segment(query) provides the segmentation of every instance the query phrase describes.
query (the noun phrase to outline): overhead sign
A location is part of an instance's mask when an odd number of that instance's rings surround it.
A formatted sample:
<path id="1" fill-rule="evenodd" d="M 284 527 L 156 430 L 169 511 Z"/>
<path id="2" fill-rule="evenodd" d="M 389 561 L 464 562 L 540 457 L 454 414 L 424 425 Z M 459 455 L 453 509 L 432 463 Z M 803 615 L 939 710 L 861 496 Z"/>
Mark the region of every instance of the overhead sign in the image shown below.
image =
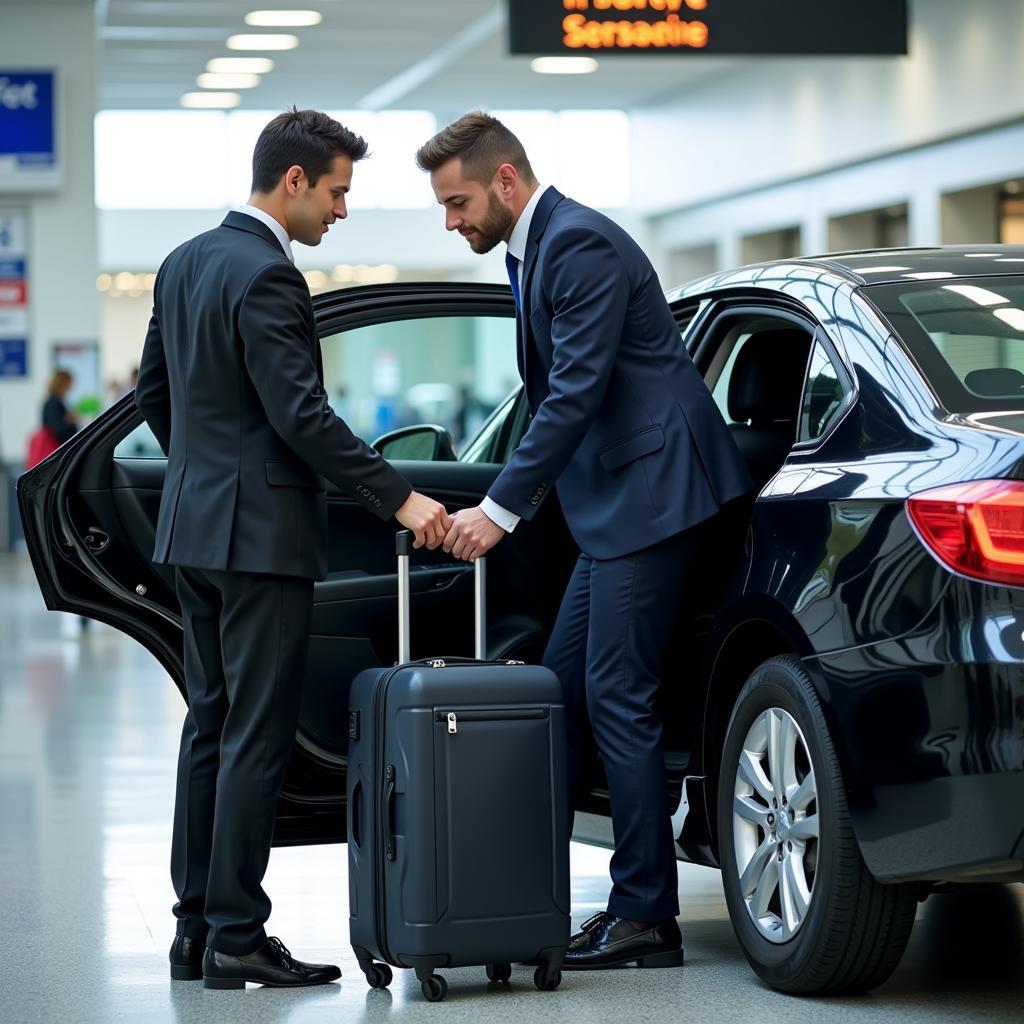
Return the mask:
<path id="1" fill-rule="evenodd" d="M 25 377 L 28 372 L 29 306 L 27 256 L 27 216 L 25 210 L 0 208 L 0 378 Z"/>
<path id="2" fill-rule="evenodd" d="M 45 191 L 57 188 L 61 184 L 58 144 L 55 73 L 51 71 L 7 70 L 0 69 L 0 193 L 14 191 Z"/>
<path id="3" fill-rule="evenodd" d="M 751 55 L 900 55 L 907 54 L 908 17 L 906 0 L 509 0 L 510 53 L 517 54 L 550 55 L 742 54 Z"/>

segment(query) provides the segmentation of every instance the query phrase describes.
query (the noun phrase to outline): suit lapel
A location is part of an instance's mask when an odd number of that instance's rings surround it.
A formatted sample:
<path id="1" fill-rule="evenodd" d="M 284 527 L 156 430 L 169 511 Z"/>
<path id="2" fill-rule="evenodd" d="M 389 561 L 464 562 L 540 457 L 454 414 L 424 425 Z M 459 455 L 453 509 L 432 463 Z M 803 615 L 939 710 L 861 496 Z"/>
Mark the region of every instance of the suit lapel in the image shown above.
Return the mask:
<path id="1" fill-rule="evenodd" d="M 533 271 L 537 261 L 541 239 L 554 209 L 564 197 L 556 188 L 549 187 L 539 201 L 531 220 L 524 260 L 521 302 L 524 321 L 524 325 L 529 323 L 531 280 Z"/>
<path id="2" fill-rule="evenodd" d="M 532 274 L 537 262 L 541 239 L 546 229 L 553 210 L 564 197 L 556 188 L 550 186 L 543 194 L 536 207 L 531 221 L 524 260 L 521 296 L 521 307 L 517 332 L 518 350 L 517 354 L 521 378 L 527 383 L 527 372 L 532 336 L 532 329 L 530 319 L 530 301 Z"/>

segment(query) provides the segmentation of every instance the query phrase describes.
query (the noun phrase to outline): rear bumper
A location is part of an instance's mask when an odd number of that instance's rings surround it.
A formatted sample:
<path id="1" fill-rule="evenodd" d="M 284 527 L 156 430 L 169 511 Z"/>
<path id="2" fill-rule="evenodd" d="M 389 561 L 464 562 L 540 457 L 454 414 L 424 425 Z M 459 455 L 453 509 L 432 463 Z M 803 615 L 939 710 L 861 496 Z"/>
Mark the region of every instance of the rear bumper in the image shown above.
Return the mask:
<path id="1" fill-rule="evenodd" d="M 939 611 L 929 633 L 808 660 L 807 665 L 819 688 L 842 766 L 853 826 L 868 868 L 882 881 L 921 880 L 974 881 L 1024 877 L 1024 641 L 1021 636 L 1023 616 L 1007 613 L 1007 602 L 1001 602 L 1003 615 L 971 618 L 977 624 L 966 630 L 952 627 Z M 1005 589 L 968 587 L 996 592 L 982 597 L 981 605 Z M 979 604 L 958 605 L 977 615 Z"/>

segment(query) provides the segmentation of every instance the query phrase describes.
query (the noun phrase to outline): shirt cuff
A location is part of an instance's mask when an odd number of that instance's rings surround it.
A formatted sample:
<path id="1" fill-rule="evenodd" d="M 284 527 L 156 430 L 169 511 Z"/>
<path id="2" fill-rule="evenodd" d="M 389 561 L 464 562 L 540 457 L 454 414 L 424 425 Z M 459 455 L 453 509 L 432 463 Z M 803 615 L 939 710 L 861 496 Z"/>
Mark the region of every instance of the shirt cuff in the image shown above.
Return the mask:
<path id="1" fill-rule="evenodd" d="M 490 519 L 507 533 L 511 533 L 520 521 L 521 517 L 505 509 L 485 495 L 480 505 L 481 511 Z"/>

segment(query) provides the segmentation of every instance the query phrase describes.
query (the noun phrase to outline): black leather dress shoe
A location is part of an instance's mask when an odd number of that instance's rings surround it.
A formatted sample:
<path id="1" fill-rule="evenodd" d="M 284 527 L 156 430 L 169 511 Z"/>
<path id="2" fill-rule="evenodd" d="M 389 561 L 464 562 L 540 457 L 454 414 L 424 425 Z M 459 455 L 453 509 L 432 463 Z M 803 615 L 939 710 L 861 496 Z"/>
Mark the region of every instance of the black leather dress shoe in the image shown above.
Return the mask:
<path id="1" fill-rule="evenodd" d="M 627 965 L 635 962 L 640 968 L 675 967 L 682 966 L 684 961 L 681 932 L 674 918 L 646 927 L 637 927 L 631 922 L 602 911 L 583 924 L 582 931 L 571 939 L 562 966 L 563 970 L 599 969 Z"/>
<path id="2" fill-rule="evenodd" d="M 170 980 L 201 980 L 203 976 L 202 964 L 205 948 L 205 939 L 176 936 L 169 952 L 170 972 Z"/>
<path id="3" fill-rule="evenodd" d="M 271 936 L 261 948 L 246 956 L 238 956 L 217 951 L 207 946 L 202 963 L 204 987 L 208 989 L 233 989 L 244 988 L 246 982 L 275 987 L 293 987 L 315 985 L 334 981 L 342 976 L 338 966 L 306 963 L 295 959 L 279 939 Z"/>

